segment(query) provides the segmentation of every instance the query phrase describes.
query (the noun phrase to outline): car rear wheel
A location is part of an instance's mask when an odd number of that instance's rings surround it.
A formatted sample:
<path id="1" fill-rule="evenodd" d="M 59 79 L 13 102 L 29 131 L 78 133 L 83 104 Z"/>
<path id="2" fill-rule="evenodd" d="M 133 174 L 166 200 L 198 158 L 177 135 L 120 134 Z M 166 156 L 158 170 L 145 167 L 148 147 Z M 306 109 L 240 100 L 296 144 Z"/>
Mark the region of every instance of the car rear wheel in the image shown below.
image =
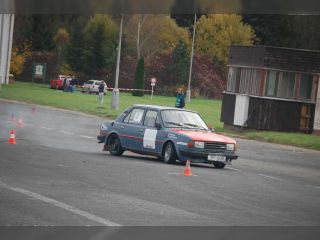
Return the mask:
<path id="1" fill-rule="evenodd" d="M 111 155 L 118 156 L 122 155 L 122 154 L 124 151 L 121 145 L 121 143 L 119 137 L 115 135 L 111 135 L 113 136 L 110 136 L 110 138 L 108 142 L 108 148 Z"/>
<path id="2" fill-rule="evenodd" d="M 163 154 L 163 158 L 164 162 L 170 164 L 175 163 L 176 159 L 176 153 L 175 148 L 172 142 L 168 142 L 165 146 Z"/>
<path id="3" fill-rule="evenodd" d="M 213 162 L 213 164 L 215 167 L 216 168 L 221 169 L 225 167 L 225 163 L 221 162 Z"/>

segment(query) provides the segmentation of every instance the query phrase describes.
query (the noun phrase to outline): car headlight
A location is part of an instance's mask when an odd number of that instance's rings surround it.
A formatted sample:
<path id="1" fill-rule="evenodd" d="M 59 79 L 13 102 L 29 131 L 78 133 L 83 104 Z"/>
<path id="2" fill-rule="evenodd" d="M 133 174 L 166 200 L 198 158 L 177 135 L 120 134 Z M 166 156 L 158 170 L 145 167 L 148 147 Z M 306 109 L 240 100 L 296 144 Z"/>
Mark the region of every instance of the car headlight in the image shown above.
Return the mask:
<path id="1" fill-rule="evenodd" d="M 202 148 L 203 150 L 204 146 L 204 142 L 196 141 L 189 141 L 187 145 L 189 148 Z"/>
<path id="2" fill-rule="evenodd" d="M 104 124 L 103 123 L 100 127 L 100 130 L 103 131 L 107 131 L 108 129 L 106 125 Z"/>
<path id="3" fill-rule="evenodd" d="M 195 141 L 194 143 L 194 147 L 197 148 L 204 148 L 204 142 Z"/>
<path id="4" fill-rule="evenodd" d="M 234 151 L 235 149 L 235 145 L 233 144 L 226 144 L 226 150 L 230 151 Z"/>

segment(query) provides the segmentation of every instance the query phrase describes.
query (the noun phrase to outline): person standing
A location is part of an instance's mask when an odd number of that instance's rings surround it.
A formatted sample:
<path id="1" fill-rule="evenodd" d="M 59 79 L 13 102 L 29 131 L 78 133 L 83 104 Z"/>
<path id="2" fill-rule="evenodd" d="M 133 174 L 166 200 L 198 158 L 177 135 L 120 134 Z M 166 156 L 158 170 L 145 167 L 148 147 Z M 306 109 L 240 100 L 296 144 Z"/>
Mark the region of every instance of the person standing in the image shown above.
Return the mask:
<path id="1" fill-rule="evenodd" d="M 76 76 L 73 76 L 71 82 L 70 81 L 71 88 L 71 92 L 74 92 L 72 93 L 76 92 L 76 88 L 78 81 L 75 77 Z"/>
<path id="2" fill-rule="evenodd" d="M 182 88 L 178 88 L 177 93 L 176 101 L 175 106 L 177 108 L 184 108 L 185 106 L 185 95 L 182 90 Z"/>
<path id="3" fill-rule="evenodd" d="M 106 85 L 104 81 L 102 80 L 98 88 L 99 90 L 99 103 L 102 104 L 103 104 L 105 91 L 105 87 Z"/>

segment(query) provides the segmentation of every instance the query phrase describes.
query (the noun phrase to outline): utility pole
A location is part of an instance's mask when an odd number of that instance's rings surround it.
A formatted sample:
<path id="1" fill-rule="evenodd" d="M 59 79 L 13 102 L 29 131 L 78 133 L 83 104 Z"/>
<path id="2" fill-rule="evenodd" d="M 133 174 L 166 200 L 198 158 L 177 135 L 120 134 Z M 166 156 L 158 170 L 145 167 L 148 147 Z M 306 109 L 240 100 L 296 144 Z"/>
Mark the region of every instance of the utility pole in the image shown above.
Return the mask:
<path id="1" fill-rule="evenodd" d="M 0 93 L 2 90 L 2 78 L 3 80 L 2 71 L 2 50 L 3 34 L 4 36 L 3 32 L 3 28 L 4 14 L 0 14 L 1 18 L 0 36 Z"/>
<path id="2" fill-rule="evenodd" d="M 192 72 L 192 68 L 194 52 L 195 35 L 196 31 L 196 27 L 197 17 L 195 12 L 194 19 L 193 33 L 192 44 L 191 55 L 190 64 L 189 75 L 188 84 L 188 88 L 186 94 L 186 102 L 190 102 L 191 100 L 191 92 L 190 88 Z"/>
<path id="3" fill-rule="evenodd" d="M 112 109 L 118 109 L 119 107 L 119 91 L 118 87 L 119 75 L 120 62 L 121 50 L 122 34 L 123 18 L 123 14 L 121 14 L 120 28 L 119 35 L 118 47 L 117 60 L 116 70 L 115 83 L 112 93 L 112 102 L 111 100 Z"/>

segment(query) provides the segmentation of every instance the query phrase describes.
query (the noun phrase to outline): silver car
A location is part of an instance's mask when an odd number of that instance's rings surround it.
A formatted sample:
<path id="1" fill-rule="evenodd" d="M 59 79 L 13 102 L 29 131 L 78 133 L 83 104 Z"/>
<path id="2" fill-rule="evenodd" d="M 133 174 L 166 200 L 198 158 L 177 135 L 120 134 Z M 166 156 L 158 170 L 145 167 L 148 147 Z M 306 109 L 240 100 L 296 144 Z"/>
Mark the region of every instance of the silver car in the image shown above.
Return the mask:
<path id="1" fill-rule="evenodd" d="M 88 92 L 89 94 L 94 93 L 98 94 L 99 92 L 99 87 L 101 83 L 101 80 L 90 80 L 86 82 L 85 82 L 83 86 L 82 85 L 82 89 L 81 92 L 83 93 Z M 107 83 L 105 86 L 105 90 L 104 91 L 106 95 L 107 89 Z"/>

